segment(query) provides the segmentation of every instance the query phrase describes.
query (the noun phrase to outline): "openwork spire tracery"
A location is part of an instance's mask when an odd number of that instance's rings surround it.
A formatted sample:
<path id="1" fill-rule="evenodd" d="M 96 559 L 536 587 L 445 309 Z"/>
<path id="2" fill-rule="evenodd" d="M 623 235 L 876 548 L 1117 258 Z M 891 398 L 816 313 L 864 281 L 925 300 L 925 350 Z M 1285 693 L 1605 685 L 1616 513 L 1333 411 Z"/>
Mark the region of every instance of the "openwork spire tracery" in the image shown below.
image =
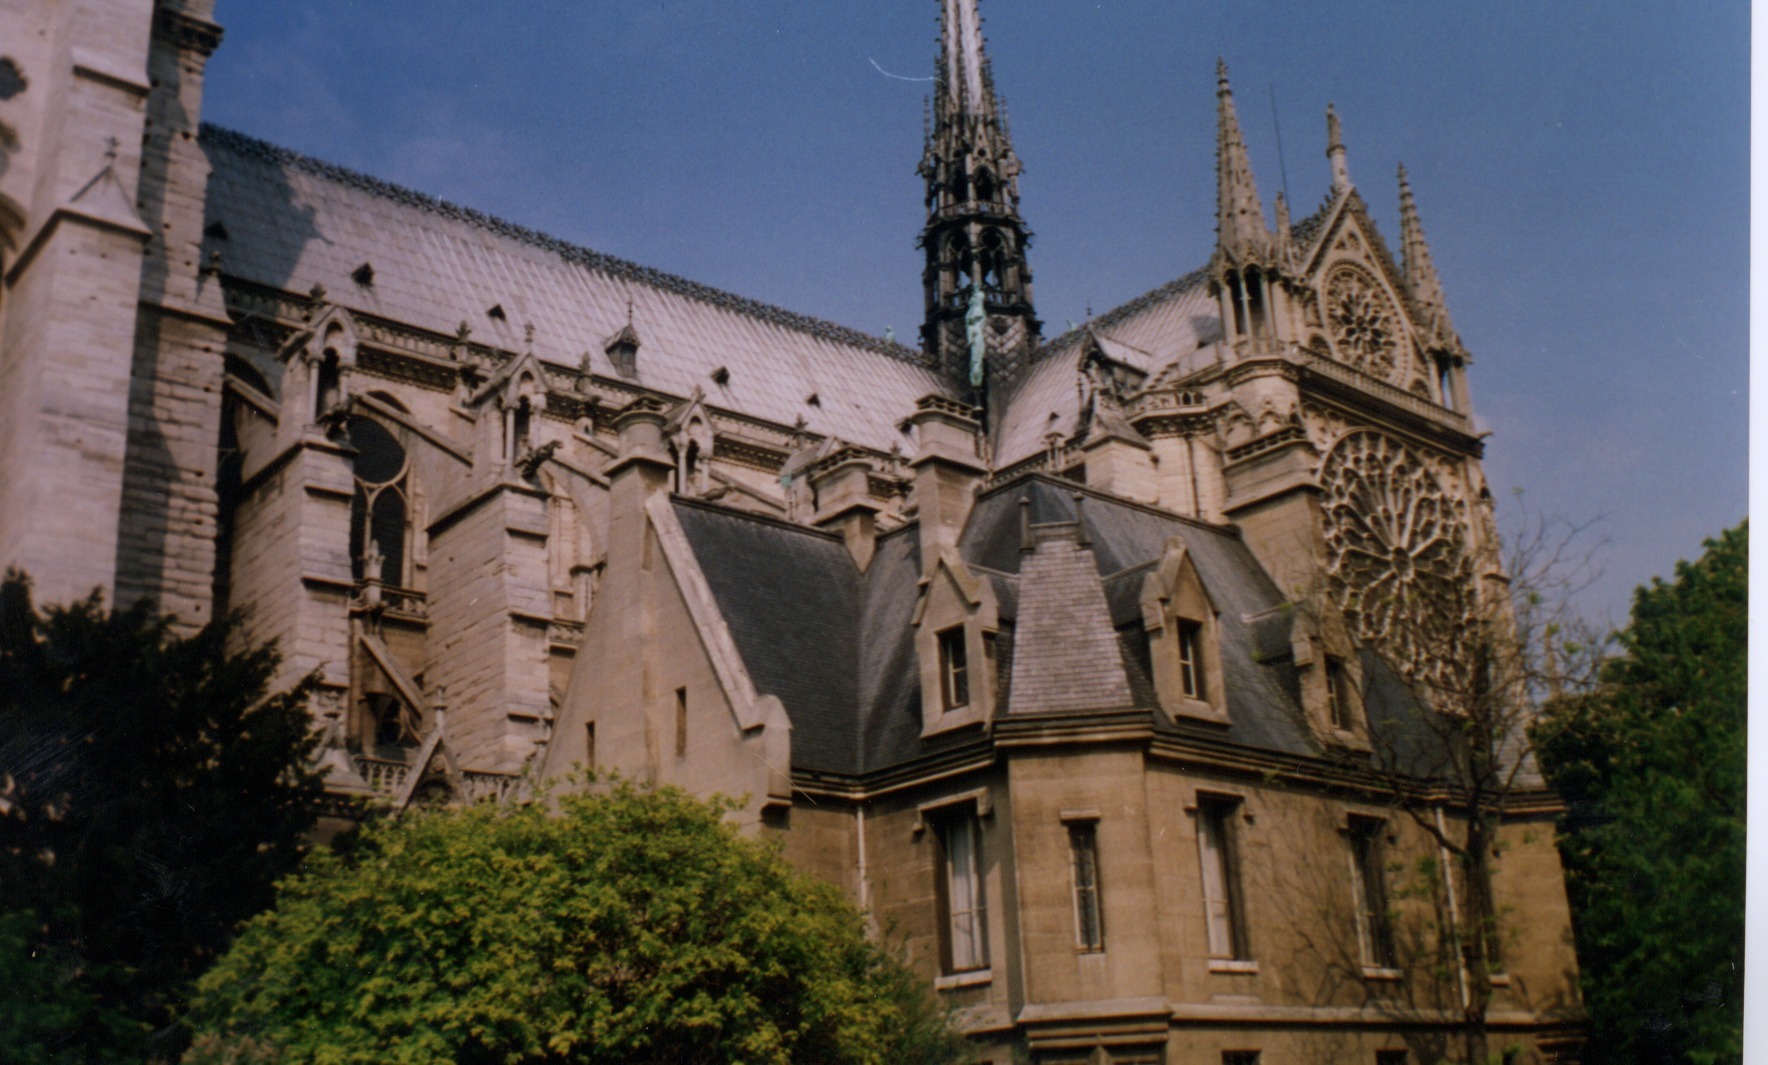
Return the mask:
<path id="1" fill-rule="evenodd" d="M 943 0 L 941 51 L 924 155 L 918 170 L 926 184 L 927 221 L 919 241 L 925 253 L 922 347 L 945 371 L 964 383 L 971 402 L 986 409 L 989 386 L 1010 380 L 1039 341 L 1040 326 L 1033 309 L 1027 251 L 1030 235 L 1018 211 L 1020 162 L 1014 152 L 983 47 L 982 25 L 977 0 Z"/>

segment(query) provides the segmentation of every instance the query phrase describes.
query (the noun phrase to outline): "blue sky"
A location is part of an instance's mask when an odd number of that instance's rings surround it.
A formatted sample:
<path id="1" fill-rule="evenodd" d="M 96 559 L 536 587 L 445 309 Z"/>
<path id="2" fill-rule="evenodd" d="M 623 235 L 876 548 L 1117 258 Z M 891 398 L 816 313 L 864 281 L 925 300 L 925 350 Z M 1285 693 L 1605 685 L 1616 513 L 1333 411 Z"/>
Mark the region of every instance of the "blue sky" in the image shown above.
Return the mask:
<path id="1" fill-rule="evenodd" d="M 1396 164 L 1406 163 L 1456 324 L 1476 362 L 1469 374 L 1477 417 L 1491 432 L 1486 465 L 1508 527 L 1527 509 L 1580 522 L 1601 518 L 1603 577 L 1579 599 L 1588 614 L 1623 623 L 1631 587 L 1700 552 L 1700 542 L 1746 514 L 1749 6 L 1741 0 L 1687 6 L 1635 1 L 1473 4 L 983 0 L 988 47 L 1026 173 L 1021 183 L 1039 310 L 1051 334 L 1204 263 L 1213 245 L 1214 60 L 1226 57 L 1262 196 L 1287 188 L 1298 219 L 1327 192 L 1323 110 L 1333 100 L 1343 120 L 1352 178 L 1397 248 Z M 209 66 L 205 119 L 668 271 L 873 332 L 912 337 L 919 321 L 920 121 L 938 44 L 935 0 L 504 0 L 319 0 L 285 5 L 219 0 L 226 39 Z"/>

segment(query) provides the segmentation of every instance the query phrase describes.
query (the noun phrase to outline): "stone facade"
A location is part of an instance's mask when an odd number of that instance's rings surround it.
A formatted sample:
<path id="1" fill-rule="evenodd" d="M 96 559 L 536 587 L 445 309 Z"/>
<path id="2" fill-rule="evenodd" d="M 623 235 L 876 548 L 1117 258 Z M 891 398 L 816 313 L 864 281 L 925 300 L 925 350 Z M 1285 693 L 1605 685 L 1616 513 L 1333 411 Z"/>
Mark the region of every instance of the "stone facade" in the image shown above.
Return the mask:
<path id="1" fill-rule="evenodd" d="M 504 796 L 582 765 L 744 799 L 738 818 L 849 894 L 955 1007 L 988 1061 L 1432 1061 L 1454 1029 L 1465 981 L 1437 932 L 1458 891 L 1423 824 L 1396 806 L 1380 772 L 1385 730 L 1428 715 L 1424 692 L 1467 667 L 1453 634 L 1505 589 L 1469 404 L 1466 364 L 1403 170 L 1401 257 L 1390 255 L 1353 183 L 1337 115 L 1327 118 L 1331 190 L 1321 209 L 1293 224 L 1280 197 L 1268 225 L 1223 69 L 1218 82 L 1218 250 L 1204 266 L 1046 342 L 1035 312 L 1014 152 L 988 76 L 975 0 L 946 0 L 935 107 L 920 170 L 927 184 L 924 344 L 918 351 L 584 249 L 224 130 L 199 126 L 204 62 L 221 40 L 209 0 L 0 0 L 0 557 L 32 574 L 40 599 L 154 597 L 190 627 L 236 608 L 248 639 L 278 641 L 287 681 L 318 670 L 314 716 L 333 790 L 393 805 Z M 1505 926 L 1491 1024 L 1527 1061 L 1570 1060 L 1581 1025 L 1566 903 L 1552 837 L 1557 800 L 1532 782 L 1507 800 L 1495 891 Z M 1454 822 L 1453 788 L 1423 772 L 1412 782 Z"/>

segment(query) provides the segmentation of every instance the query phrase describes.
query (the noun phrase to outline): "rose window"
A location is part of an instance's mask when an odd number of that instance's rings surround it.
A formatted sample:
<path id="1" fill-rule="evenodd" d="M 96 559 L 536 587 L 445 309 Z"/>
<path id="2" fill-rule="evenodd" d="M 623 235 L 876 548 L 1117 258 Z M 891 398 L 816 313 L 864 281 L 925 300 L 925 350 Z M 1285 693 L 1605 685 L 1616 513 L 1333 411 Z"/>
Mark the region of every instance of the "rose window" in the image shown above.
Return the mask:
<path id="1" fill-rule="evenodd" d="M 1321 478 L 1328 587 L 1352 631 L 1362 643 L 1383 653 L 1406 677 L 1445 686 L 1455 682 L 1450 672 L 1464 657 L 1460 651 L 1470 607 L 1470 567 L 1461 505 L 1445 491 L 1418 453 L 1393 438 L 1369 430 L 1347 434 L 1335 444 L 1322 465 Z"/>
<path id="2" fill-rule="evenodd" d="M 1343 265 L 1331 274 L 1326 285 L 1326 312 L 1334 343 L 1341 357 L 1356 369 L 1383 379 L 1389 379 L 1394 373 L 1398 356 L 1399 312 L 1372 277 L 1356 267 Z"/>

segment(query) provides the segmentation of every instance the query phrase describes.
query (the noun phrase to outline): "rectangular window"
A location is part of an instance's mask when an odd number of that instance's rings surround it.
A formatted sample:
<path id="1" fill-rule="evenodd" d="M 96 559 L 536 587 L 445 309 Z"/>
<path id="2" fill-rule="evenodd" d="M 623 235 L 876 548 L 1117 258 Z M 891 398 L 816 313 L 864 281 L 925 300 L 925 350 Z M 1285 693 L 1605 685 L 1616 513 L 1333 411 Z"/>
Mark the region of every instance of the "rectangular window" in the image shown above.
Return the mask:
<path id="1" fill-rule="evenodd" d="M 942 698 L 945 711 L 966 707 L 969 702 L 969 685 L 965 631 L 961 625 L 938 633 L 939 656 Z"/>
<path id="2" fill-rule="evenodd" d="M 1241 913 L 1235 847 L 1234 820 L 1239 808 L 1238 802 L 1217 799 L 1200 801 L 1198 809 L 1198 833 L 1204 904 L 1210 956 L 1222 959 L 1244 959 L 1248 956 Z"/>
<path id="3" fill-rule="evenodd" d="M 586 726 L 586 752 L 584 762 L 586 768 L 593 769 L 596 763 L 596 722 L 588 722 Z"/>
<path id="4" fill-rule="evenodd" d="M 1177 623 L 1178 650 L 1181 690 L 1185 697 L 1200 700 L 1206 699 L 1203 666 L 1203 635 L 1201 622 L 1180 619 Z"/>
<path id="5" fill-rule="evenodd" d="M 1350 823 L 1349 836 L 1352 853 L 1353 886 L 1357 908 L 1357 922 L 1364 963 L 1370 966 L 1388 969 L 1397 968 L 1397 960 L 1389 915 L 1385 881 L 1385 861 L 1383 839 L 1385 823 L 1374 819 L 1353 818 Z"/>
<path id="6" fill-rule="evenodd" d="M 1101 952 L 1104 946 L 1097 846 L 1097 824 L 1089 821 L 1073 823 L 1068 826 L 1072 857 L 1072 866 L 1078 949 L 1086 952 Z"/>
<path id="7" fill-rule="evenodd" d="M 687 709 L 687 691 L 685 687 L 676 689 L 675 696 L 675 754 L 678 758 L 686 756 L 687 751 L 688 730 Z"/>
<path id="8" fill-rule="evenodd" d="M 1325 671 L 1330 722 L 1334 728 L 1348 731 L 1352 726 L 1350 693 L 1347 673 L 1343 660 L 1335 656 L 1327 656 L 1325 660 Z"/>
<path id="9" fill-rule="evenodd" d="M 938 885 L 942 916 L 945 971 L 954 973 L 987 968 L 988 960 L 985 902 L 980 845 L 980 829 L 974 812 L 967 812 L 944 819 L 936 828 L 940 847 Z"/>
<path id="10" fill-rule="evenodd" d="M 1259 1065 L 1261 1052 L 1257 1050 L 1226 1050 L 1222 1052 L 1222 1065 Z"/>
<path id="11" fill-rule="evenodd" d="M 1375 1056 L 1376 1065 L 1408 1065 L 1409 1059 L 1409 1052 L 1405 1049 L 1384 1049 L 1376 1051 Z"/>

